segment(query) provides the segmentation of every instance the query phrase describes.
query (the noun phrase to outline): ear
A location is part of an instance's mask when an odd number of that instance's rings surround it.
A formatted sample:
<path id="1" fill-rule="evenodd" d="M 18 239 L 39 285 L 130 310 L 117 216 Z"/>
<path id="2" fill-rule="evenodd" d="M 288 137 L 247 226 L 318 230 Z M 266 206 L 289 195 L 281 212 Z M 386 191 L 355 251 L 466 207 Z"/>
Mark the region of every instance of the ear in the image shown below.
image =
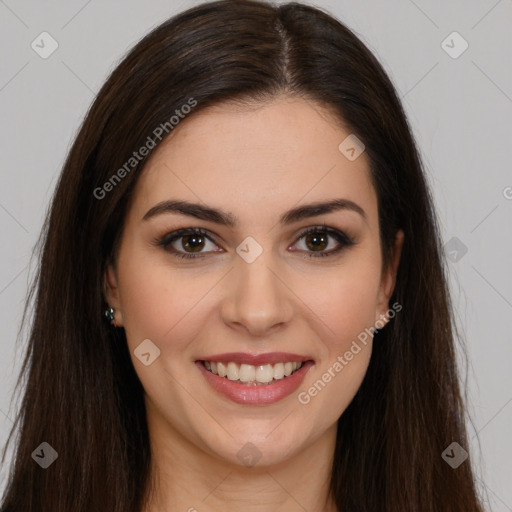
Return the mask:
<path id="1" fill-rule="evenodd" d="M 404 238 L 404 234 L 402 230 L 398 230 L 396 235 L 390 261 L 381 278 L 381 282 L 377 302 L 375 323 L 380 319 L 386 322 L 388 321 L 386 312 L 389 310 L 389 301 L 394 290 L 396 281 L 396 277 L 400 259 Z"/>
<path id="2" fill-rule="evenodd" d="M 105 272 L 103 284 L 103 290 L 107 304 L 115 310 L 115 326 L 123 326 L 122 311 L 120 301 L 117 275 L 116 270 L 113 264 L 109 263 Z"/>

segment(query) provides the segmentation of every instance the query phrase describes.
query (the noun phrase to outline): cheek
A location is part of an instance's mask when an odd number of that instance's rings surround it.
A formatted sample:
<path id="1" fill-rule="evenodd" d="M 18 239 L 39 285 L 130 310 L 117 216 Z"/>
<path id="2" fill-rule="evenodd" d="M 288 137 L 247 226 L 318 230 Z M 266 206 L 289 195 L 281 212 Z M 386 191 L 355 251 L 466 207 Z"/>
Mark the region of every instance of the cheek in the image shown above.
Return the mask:
<path id="1" fill-rule="evenodd" d="M 162 347 L 167 339 L 174 338 L 174 334 L 185 324 L 191 326 L 190 318 L 194 315 L 194 310 L 203 296 L 214 284 L 214 278 L 208 275 L 192 277 L 192 274 L 174 269 L 166 265 L 160 260 L 152 259 L 140 252 L 127 250 L 131 257 L 119 263 L 119 280 L 122 284 L 121 297 L 121 305 L 123 312 L 123 321 L 129 344 L 135 343 L 139 340 L 149 338 Z"/>
<path id="2" fill-rule="evenodd" d="M 334 271 L 316 275 L 316 278 L 309 277 L 306 281 L 298 282 L 294 285 L 297 295 L 303 299 L 307 306 L 324 325 L 322 340 L 332 350 L 340 350 L 353 339 L 357 338 L 358 334 L 374 324 L 380 278 L 380 267 L 372 261 L 365 262 L 361 259 L 358 264 L 344 264 Z"/>
<path id="3" fill-rule="evenodd" d="M 311 308 L 328 328 L 322 329 L 321 344 L 321 360 L 299 391 L 298 402 L 308 410 L 308 417 L 316 418 L 315 428 L 321 430 L 330 426 L 341 416 L 356 394 L 365 376 L 372 353 L 372 327 L 375 316 L 376 294 L 378 279 L 371 273 L 360 273 L 355 271 L 351 273 L 340 273 L 340 279 L 327 282 L 323 292 L 318 291 L 312 297 Z"/>
<path id="4" fill-rule="evenodd" d="M 170 312 L 175 311 L 178 315 L 180 306 L 183 307 L 184 303 L 180 301 L 177 292 L 170 293 L 165 281 L 156 279 L 158 273 L 154 270 L 144 270 L 129 267 L 125 269 L 126 274 L 123 281 L 122 298 L 123 321 L 128 340 L 148 338 L 152 339 L 161 338 L 164 333 L 171 328 L 175 320 L 174 316 L 169 316 Z"/>
<path id="5" fill-rule="evenodd" d="M 355 395 L 363 380 L 371 357 L 373 332 L 370 327 L 374 326 L 376 303 L 380 280 L 380 271 L 379 262 L 363 256 L 347 261 L 327 277 L 317 276 L 317 280 L 310 280 L 297 294 L 303 297 L 308 297 L 307 305 L 322 322 L 321 337 L 321 359 L 313 374 L 301 389 L 303 393 L 299 398 L 299 402 L 309 408 L 313 416 L 320 417 L 327 427 L 341 415 Z M 317 286 L 312 286 L 315 281 Z"/>
<path id="6" fill-rule="evenodd" d="M 119 280 L 123 285 L 121 292 L 124 328 L 130 353 L 135 369 L 147 395 L 153 400 L 153 405 L 164 411 L 167 403 L 174 403 L 178 409 L 187 407 L 183 399 L 189 399 L 189 395 L 181 396 L 179 382 L 185 382 L 189 377 L 190 369 L 182 362 L 189 359 L 188 349 L 194 339 L 198 338 L 204 328 L 207 301 L 201 300 L 218 280 L 218 276 L 205 275 L 193 277 L 191 272 L 181 272 L 154 260 L 150 261 L 146 256 L 141 256 L 134 250 L 126 260 L 119 265 Z M 136 348 L 147 338 L 159 349 L 159 355 L 147 367 L 138 360 Z"/>

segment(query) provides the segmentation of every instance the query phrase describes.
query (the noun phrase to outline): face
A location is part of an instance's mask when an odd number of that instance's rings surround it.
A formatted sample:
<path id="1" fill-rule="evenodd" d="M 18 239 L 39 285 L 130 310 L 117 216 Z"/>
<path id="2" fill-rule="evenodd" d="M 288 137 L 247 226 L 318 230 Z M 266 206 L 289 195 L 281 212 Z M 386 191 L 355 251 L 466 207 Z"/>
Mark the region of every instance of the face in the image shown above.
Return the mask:
<path id="1" fill-rule="evenodd" d="M 355 161 L 337 147 L 351 134 L 313 102 L 283 97 L 249 109 L 226 104 L 198 112 L 185 119 L 154 152 L 139 179 L 126 218 L 117 260 L 106 272 L 106 301 L 116 310 L 116 323 L 124 327 L 134 367 L 144 388 L 149 428 L 181 441 L 196 452 L 242 466 L 249 456 L 262 465 L 284 462 L 334 430 L 337 421 L 354 396 L 365 375 L 372 350 L 372 328 L 389 309 L 401 243 L 401 232 L 397 238 L 395 255 L 388 269 L 382 266 L 376 193 L 370 181 L 369 161 L 364 151 Z"/>

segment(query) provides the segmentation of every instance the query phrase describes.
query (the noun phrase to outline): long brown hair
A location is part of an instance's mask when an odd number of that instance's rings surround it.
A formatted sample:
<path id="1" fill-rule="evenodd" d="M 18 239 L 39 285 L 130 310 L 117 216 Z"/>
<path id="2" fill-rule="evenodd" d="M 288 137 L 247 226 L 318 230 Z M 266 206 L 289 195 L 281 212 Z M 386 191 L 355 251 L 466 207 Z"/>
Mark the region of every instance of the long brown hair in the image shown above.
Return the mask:
<path id="1" fill-rule="evenodd" d="M 350 512 L 434 512 L 477 512 L 482 510 L 475 487 L 470 458 L 454 469 L 440 455 L 453 442 L 468 448 L 464 422 L 466 414 L 458 380 L 454 328 L 437 223 L 421 160 L 401 105 L 391 81 L 373 55 L 347 27 L 319 9 L 297 3 L 274 6 L 261 1 L 226 1 L 202 4 L 169 19 L 145 36 L 113 71 L 95 99 L 67 156 L 41 236 L 40 263 L 27 300 L 35 305 L 26 354 L 17 386 L 26 378 L 23 399 L 3 455 L 17 427 L 19 431 L 15 454 L 1 508 L 2 512 L 140 512 L 148 484 L 150 452 L 142 387 L 128 353 L 124 330 L 111 327 L 104 320 L 103 276 L 108 262 L 114 258 L 131 194 L 148 157 L 126 166 L 135 151 L 152 140 L 158 145 L 155 129 L 162 125 L 171 131 L 170 117 L 193 97 L 196 105 L 190 114 L 225 100 L 267 100 L 283 92 L 324 104 L 365 144 L 378 201 L 380 230 L 385 264 L 397 230 L 404 230 L 405 239 L 392 302 L 398 302 L 404 310 L 378 332 L 367 374 L 355 397 L 338 422 L 338 434 L 332 469 L 331 491 L 339 510 Z M 45 470 L 35 463 L 30 454 L 44 441 L 58 452 L 58 460 Z M 111 179 L 123 167 L 122 180 Z"/>

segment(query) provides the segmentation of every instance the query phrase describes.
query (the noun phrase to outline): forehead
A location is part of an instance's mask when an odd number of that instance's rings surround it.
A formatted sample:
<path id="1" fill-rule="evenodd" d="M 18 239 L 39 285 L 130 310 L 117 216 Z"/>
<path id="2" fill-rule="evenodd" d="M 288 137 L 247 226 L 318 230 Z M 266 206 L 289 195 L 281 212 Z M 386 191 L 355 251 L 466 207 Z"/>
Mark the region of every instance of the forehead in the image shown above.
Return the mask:
<path id="1" fill-rule="evenodd" d="M 132 208 L 140 219 L 155 203 L 173 198 L 201 202 L 235 212 L 237 217 L 254 222 L 268 217 L 270 223 L 282 211 L 303 202 L 312 202 L 342 197 L 363 205 L 370 219 L 376 216 L 376 196 L 371 182 L 368 160 L 365 152 L 352 162 L 339 150 L 339 146 L 351 133 L 318 104 L 301 99 L 282 97 L 271 102 L 247 107 L 231 104 L 222 104 L 197 112 L 181 121 L 165 141 L 158 146 L 147 163 L 137 183 Z"/>

